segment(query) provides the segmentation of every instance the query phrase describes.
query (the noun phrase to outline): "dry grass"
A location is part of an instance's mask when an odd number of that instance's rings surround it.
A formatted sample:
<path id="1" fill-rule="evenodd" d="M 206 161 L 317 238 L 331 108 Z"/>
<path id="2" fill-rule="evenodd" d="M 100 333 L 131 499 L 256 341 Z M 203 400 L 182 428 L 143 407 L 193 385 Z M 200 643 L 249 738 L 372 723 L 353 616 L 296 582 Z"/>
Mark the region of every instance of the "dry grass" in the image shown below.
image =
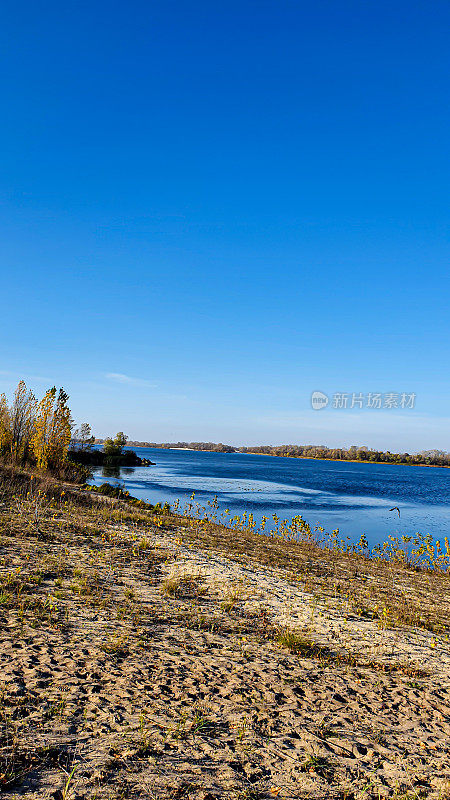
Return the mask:
<path id="1" fill-rule="evenodd" d="M 190 598 L 199 597 L 206 593 L 206 588 L 202 584 L 202 577 L 196 574 L 182 574 L 184 575 L 172 576 L 163 581 L 161 588 L 162 593 L 169 597 L 180 598 Z"/>
<path id="2" fill-rule="evenodd" d="M 355 614 L 374 619 L 382 626 L 409 625 L 440 633 L 450 632 L 450 610 L 449 573 L 430 569 L 419 569 L 402 562 L 388 561 L 367 557 L 362 554 L 324 548 L 312 540 L 295 542 L 279 537 L 264 536 L 247 529 L 239 530 L 231 529 L 213 522 L 169 515 L 160 522 L 161 527 L 168 530 L 182 530 L 183 540 L 242 561 L 281 569 L 290 575 L 292 582 L 303 587 L 316 596 L 333 598 L 340 596 L 349 602 Z"/>
<path id="3" fill-rule="evenodd" d="M 355 613 L 387 628 L 418 622 L 424 630 L 449 630 L 448 576 L 370 560 L 359 554 L 325 551 L 313 542 L 296 543 L 258 535 L 250 530 L 232 531 L 213 522 L 153 513 L 35 476 L 5 472 L 0 476 L 0 681 L 0 790 L 7 800 L 18 797 L 117 800 L 124 798 L 252 799 L 322 797 L 370 799 L 418 797 L 445 800 L 450 779 L 448 733 L 450 706 L 448 684 L 421 665 L 369 661 L 317 641 L 310 631 L 277 626 L 265 610 L 248 612 L 245 592 L 232 587 L 218 598 L 209 587 L 205 575 L 180 569 L 179 544 L 227 557 L 244 566 L 255 565 L 281 571 L 294 584 L 332 602 L 347 597 Z M 172 547 L 161 546 L 159 537 L 166 535 Z"/>

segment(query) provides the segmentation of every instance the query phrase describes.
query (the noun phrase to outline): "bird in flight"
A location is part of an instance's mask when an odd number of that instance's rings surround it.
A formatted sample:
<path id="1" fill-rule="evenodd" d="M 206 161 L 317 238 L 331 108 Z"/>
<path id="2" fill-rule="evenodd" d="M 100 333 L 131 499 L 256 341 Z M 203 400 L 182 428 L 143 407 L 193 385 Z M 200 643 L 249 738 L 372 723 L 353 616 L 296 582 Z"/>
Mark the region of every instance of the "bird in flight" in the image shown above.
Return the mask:
<path id="1" fill-rule="evenodd" d="M 399 518 L 400 516 L 400 509 L 398 507 L 394 507 L 390 509 L 388 510 L 390 511 L 394 511 L 395 509 L 398 513 Z"/>

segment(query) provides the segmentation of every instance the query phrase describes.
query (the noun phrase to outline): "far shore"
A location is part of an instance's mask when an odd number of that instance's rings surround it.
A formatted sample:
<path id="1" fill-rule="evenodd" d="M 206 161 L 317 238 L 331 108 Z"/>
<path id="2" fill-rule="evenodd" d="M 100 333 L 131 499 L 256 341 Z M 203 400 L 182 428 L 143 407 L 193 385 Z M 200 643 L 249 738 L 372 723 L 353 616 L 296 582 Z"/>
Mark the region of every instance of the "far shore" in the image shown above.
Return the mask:
<path id="1" fill-rule="evenodd" d="M 376 461 L 356 459 L 340 459 L 316 458 L 308 456 L 281 456 L 276 454 L 266 453 L 259 453 L 247 452 L 243 453 L 239 451 L 234 451 L 241 455 L 255 455 L 272 457 L 277 458 L 289 458 L 295 460 L 302 460 L 319 461 L 341 463 L 349 463 L 394 466 L 413 467 L 441 468 L 444 469 L 450 468 L 450 465 L 418 464 L 408 464 L 401 462 Z M 219 452 L 217 451 L 205 450 L 197 452 Z M 169 448 L 172 449 L 191 449 L 189 448 Z"/>
<path id="2" fill-rule="evenodd" d="M 171 447 L 169 448 L 158 448 L 160 449 L 179 450 L 195 452 L 203 452 L 194 448 L 181 448 Z M 203 451 L 206 452 L 217 452 L 215 451 L 207 450 L 209 451 Z"/>
<path id="3" fill-rule="evenodd" d="M 221 455 L 232 455 L 236 454 L 240 455 L 265 456 L 275 458 L 289 458 L 293 460 L 304 460 L 343 463 L 369 464 L 374 465 L 385 465 L 394 467 L 398 466 L 409 467 L 420 467 L 448 469 L 450 465 L 426 464 L 410 464 L 402 462 L 378 461 L 355 459 L 339 459 L 323 458 L 307 456 L 297 456 L 281 455 L 270 453 L 243 452 L 238 450 L 230 452 L 226 451 L 179 447 L 167 447 L 157 446 L 141 449 L 150 449 L 177 450 L 195 452 L 209 452 Z"/>

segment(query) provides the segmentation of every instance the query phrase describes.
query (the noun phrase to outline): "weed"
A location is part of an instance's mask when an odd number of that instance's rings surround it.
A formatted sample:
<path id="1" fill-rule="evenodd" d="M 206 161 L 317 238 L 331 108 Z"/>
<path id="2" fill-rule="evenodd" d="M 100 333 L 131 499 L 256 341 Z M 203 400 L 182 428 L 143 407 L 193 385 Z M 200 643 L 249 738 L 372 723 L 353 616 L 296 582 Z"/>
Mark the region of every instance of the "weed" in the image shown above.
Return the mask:
<path id="1" fill-rule="evenodd" d="M 279 630 L 275 635 L 275 639 L 281 646 L 286 648 L 292 653 L 308 658 L 319 656 L 329 656 L 330 651 L 326 648 L 316 643 L 307 636 L 298 632 L 288 629 Z"/>
<path id="2" fill-rule="evenodd" d="M 118 635 L 108 639 L 100 645 L 100 649 L 107 654 L 117 657 L 127 657 L 129 654 L 129 646 L 128 641 L 126 637 L 122 635 Z"/>
<path id="3" fill-rule="evenodd" d="M 222 610 L 228 613 L 232 611 L 235 607 L 242 599 L 241 593 L 237 590 L 232 588 L 225 595 L 223 600 L 220 605 Z"/>
<path id="4" fill-rule="evenodd" d="M 316 755 L 312 755 L 301 765 L 301 771 L 305 772 L 314 773 L 326 778 L 331 778 L 334 772 L 334 768 L 327 759 Z"/>
<path id="5" fill-rule="evenodd" d="M 170 597 L 177 598 L 194 598 L 206 594 L 206 588 L 202 584 L 202 577 L 196 574 L 185 574 L 180 576 L 175 576 L 167 578 L 163 583 L 161 589 L 163 594 Z"/>

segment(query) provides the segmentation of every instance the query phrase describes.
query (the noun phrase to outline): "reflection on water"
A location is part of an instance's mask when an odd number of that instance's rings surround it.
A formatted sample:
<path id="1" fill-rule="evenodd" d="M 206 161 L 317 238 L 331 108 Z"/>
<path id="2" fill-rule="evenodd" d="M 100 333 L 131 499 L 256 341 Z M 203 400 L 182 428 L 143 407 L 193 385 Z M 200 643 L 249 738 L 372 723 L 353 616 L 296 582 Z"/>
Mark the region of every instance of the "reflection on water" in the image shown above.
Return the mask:
<path id="1" fill-rule="evenodd" d="M 124 474 L 126 468 L 122 468 L 115 466 L 108 466 L 104 465 L 100 470 L 102 477 L 119 479 L 121 475 L 121 468 Z"/>
<path id="2" fill-rule="evenodd" d="M 195 491 L 195 501 L 205 506 L 217 495 L 220 511 L 229 508 L 231 515 L 251 513 L 258 524 L 264 515 L 270 518 L 274 512 L 284 520 L 300 514 L 312 527 L 320 525 L 329 531 L 339 528 L 342 533 L 358 541 L 363 532 L 372 544 L 384 540 L 390 535 L 429 533 L 440 539 L 450 534 L 450 471 L 442 468 L 363 464 L 236 454 L 221 454 L 204 452 L 137 448 L 138 455 L 156 462 L 155 466 L 116 469 L 106 468 L 96 470 L 92 482 L 98 486 L 107 479 L 114 484 L 119 480 L 132 495 L 152 503 L 181 501 L 182 508 Z M 401 516 L 388 510 L 394 506 L 400 507 Z"/>

